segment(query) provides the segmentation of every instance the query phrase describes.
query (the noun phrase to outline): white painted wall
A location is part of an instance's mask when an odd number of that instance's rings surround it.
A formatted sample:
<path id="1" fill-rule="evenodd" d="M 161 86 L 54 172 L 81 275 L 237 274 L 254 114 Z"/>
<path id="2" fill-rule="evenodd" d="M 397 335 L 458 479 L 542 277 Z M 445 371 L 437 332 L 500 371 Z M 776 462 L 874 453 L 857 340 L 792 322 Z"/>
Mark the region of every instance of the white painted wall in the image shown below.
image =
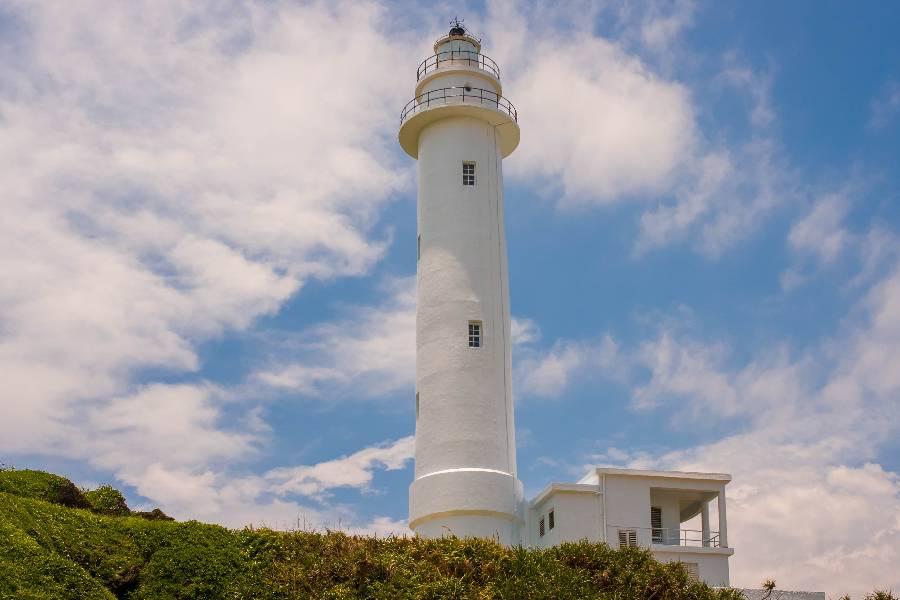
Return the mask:
<path id="1" fill-rule="evenodd" d="M 501 90 L 496 80 L 482 70 L 463 64 L 461 68 L 445 71 L 448 67 L 441 67 L 433 76 L 429 75 L 418 88 L 417 97 L 430 91 L 453 87 L 459 88 L 472 87 L 474 96 L 479 93 L 477 89 L 482 89 L 499 94 Z M 496 101 L 496 97 L 490 94 L 484 94 L 485 100 Z M 431 94 L 432 100 L 442 97 L 444 92 Z M 445 93 L 450 94 L 463 92 L 459 89 Z M 420 103 L 425 102 L 427 98 L 420 97 Z"/>
<path id="2" fill-rule="evenodd" d="M 719 554 L 709 554 L 705 555 L 698 552 L 667 552 L 653 551 L 654 558 L 661 562 L 690 562 L 697 563 L 701 580 L 713 586 L 729 586 L 729 571 L 728 556 Z"/>
<path id="3" fill-rule="evenodd" d="M 611 546 L 618 546 L 618 528 L 623 527 L 631 527 L 640 528 L 637 532 L 639 546 L 649 546 L 651 542 L 650 523 L 650 480 L 643 478 L 606 475 L 605 502 L 607 518 L 607 538 Z"/>
<path id="4" fill-rule="evenodd" d="M 550 547 L 566 541 L 579 541 L 584 539 L 594 542 L 602 541 L 602 503 L 599 493 L 571 492 L 554 493 L 543 502 L 531 508 L 528 523 L 527 542 L 531 545 L 538 547 Z M 539 534 L 539 522 L 542 516 L 545 520 L 545 534 L 542 538 Z M 554 512 L 555 527 L 550 530 L 548 516 L 551 508 Z"/>
<path id="5" fill-rule="evenodd" d="M 495 537 L 505 544 L 519 543 L 523 518 L 522 484 L 516 479 L 514 420 L 511 386 L 510 324 L 507 258 L 503 216 L 502 160 L 496 128 L 477 116 L 461 116 L 448 110 L 446 118 L 435 112 L 418 135 L 418 193 L 417 214 L 420 254 L 417 269 L 417 339 L 416 390 L 420 398 L 416 429 L 415 480 L 410 488 L 410 525 L 417 534 L 433 537 L 444 535 Z M 466 84 L 472 74 L 451 69 L 432 78 L 427 85 L 437 87 Z M 482 347 L 468 348 L 468 322 L 482 321 Z M 476 186 L 463 186 L 462 167 L 464 161 L 476 164 Z"/>

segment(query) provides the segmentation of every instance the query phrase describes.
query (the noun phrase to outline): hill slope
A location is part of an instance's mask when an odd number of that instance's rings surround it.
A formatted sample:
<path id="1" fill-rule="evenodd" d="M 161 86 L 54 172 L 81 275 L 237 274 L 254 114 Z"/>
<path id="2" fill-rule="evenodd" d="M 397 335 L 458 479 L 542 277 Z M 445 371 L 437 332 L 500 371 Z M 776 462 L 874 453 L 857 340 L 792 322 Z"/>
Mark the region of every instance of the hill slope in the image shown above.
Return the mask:
<path id="1" fill-rule="evenodd" d="M 129 515 L 125 504 L 114 499 L 99 508 L 91 498 L 115 496 L 110 492 L 81 494 L 67 479 L 41 472 L 5 470 L 0 471 L 0 598 L 62 599 L 161 598 L 386 598 L 494 598 L 515 599 L 600 598 L 662 600 L 736 600 L 743 597 L 733 590 L 716 590 L 690 580 L 679 564 L 663 565 L 654 561 L 647 552 L 633 549 L 614 551 L 601 544 L 577 543 L 546 550 L 506 549 L 488 541 L 479 540 L 353 537 L 342 533 L 280 532 L 264 529 L 229 530 L 215 525 L 161 520 Z"/>

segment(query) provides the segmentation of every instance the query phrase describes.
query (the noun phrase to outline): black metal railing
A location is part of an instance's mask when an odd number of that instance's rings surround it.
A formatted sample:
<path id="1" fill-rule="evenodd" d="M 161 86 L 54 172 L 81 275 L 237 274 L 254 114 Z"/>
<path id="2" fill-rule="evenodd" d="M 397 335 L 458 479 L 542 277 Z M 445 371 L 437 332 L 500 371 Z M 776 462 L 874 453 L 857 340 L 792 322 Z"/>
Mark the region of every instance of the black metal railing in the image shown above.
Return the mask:
<path id="1" fill-rule="evenodd" d="M 402 124 L 406 119 L 415 114 L 432 107 L 456 104 L 471 104 L 489 106 L 507 114 L 515 121 L 517 121 L 517 111 L 509 100 L 493 91 L 479 88 L 461 87 L 449 87 L 428 91 L 418 96 L 406 104 L 401 113 L 400 123 Z"/>
<path id="2" fill-rule="evenodd" d="M 417 70 L 417 81 L 421 79 L 427 73 L 435 70 L 442 66 L 458 65 L 463 64 L 467 66 L 474 67 L 487 71 L 499 79 L 500 73 L 498 65 L 490 58 L 477 52 L 469 50 L 451 50 L 438 53 L 424 60 L 419 66 Z"/>

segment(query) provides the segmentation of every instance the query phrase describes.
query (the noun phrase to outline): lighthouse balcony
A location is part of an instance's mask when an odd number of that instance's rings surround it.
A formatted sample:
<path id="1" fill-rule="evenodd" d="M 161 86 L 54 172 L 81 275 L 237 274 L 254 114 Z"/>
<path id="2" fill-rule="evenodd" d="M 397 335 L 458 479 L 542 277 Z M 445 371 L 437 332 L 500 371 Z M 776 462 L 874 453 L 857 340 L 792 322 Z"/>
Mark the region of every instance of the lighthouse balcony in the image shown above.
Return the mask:
<path id="1" fill-rule="evenodd" d="M 400 144 L 407 153 L 414 158 L 418 158 L 418 137 L 420 132 L 431 123 L 442 119 L 456 117 L 466 117 L 479 119 L 488 123 L 497 133 L 499 149 L 502 157 L 509 156 L 519 143 L 519 128 L 517 122 L 517 112 L 513 104 L 506 98 L 492 90 L 467 86 L 454 86 L 434 89 L 420 94 L 406 105 L 401 112 L 399 138 Z"/>
<path id="2" fill-rule="evenodd" d="M 440 52 L 424 60 L 417 69 L 417 81 L 420 81 L 429 74 L 443 68 L 457 68 L 461 67 L 479 69 L 499 80 L 500 76 L 499 66 L 491 58 L 473 50 L 461 49 L 454 49 Z"/>
<path id="3" fill-rule="evenodd" d="M 517 111 L 508 99 L 491 90 L 467 86 L 465 87 L 448 87 L 431 90 L 421 94 L 406 104 L 401 113 L 400 121 L 401 125 L 414 115 L 433 108 L 454 105 L 472 105 L 494 109 L 508 116 L 512 121 L 517 122 Z"/>

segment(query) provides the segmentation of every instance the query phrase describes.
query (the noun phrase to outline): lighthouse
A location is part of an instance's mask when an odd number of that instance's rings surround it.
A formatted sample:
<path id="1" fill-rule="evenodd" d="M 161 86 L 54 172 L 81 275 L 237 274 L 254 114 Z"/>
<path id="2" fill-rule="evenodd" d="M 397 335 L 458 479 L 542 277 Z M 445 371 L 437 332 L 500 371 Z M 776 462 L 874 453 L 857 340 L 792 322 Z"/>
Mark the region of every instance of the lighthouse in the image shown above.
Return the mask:
<path id="1" fill-rule="evenodd" d="M 523 543 L 524 510 L 522 486 L 517 477 L 511 368 L 509 289 L 504 219 L 502 161 L 516 149 L 520 135 L 515 107 L 503 96 L 499 66 L 481 51 L 481 42 L 458 22 L 434 44 L 434 54 L 419 64 L 414 98 L 402 110 L 398 141 L 405 152 L 417 160 L 418 182 L 417 217 L 416 413 L 415 477 L 409 491 L 409 525 L 417 534 L 426 537 L 455 536 L 493 538 L 506 545 Z"/>

